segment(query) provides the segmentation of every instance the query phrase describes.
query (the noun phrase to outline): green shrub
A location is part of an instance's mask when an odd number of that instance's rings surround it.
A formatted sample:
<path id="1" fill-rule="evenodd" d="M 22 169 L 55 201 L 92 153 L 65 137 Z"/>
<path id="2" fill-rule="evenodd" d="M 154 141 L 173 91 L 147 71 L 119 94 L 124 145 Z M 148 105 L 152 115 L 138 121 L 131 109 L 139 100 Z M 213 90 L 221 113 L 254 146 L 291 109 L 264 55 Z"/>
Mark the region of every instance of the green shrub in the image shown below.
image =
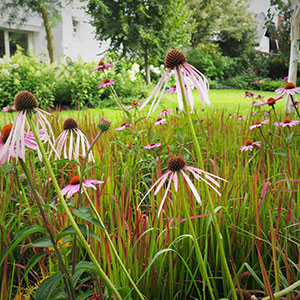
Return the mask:
<path id="1" fill-rule="evenodd" d="M 70 65 L 62 63 L 58 66 L 44 62 L 40 62 L 36 57 L 24 55 L 21 49 L 18 49 L 17 53 L 9 59 L 1 60 L 0 69 L 0 107 L 13 104 L 13 100 L 18 91 L 25 89 L 35 94 L 39 102 L 40 107 L 44 108 L 53 107 L 57 105 L 77 107 L 79 106 L 100 107 L 115 106 L 116 102 L 112 97 L 109 88 L 97 89 L 98 85 L 103 82 L 106 76 L 112 80 L 116 80 L 114 87 L 119 97 L 125 104 L 141 96 L 144 86 L 144 81 L 141 74 L 137 71 L 132 78 L 132 64 L 127 64 L 124 58 L 117 60 L 117 58 L 113 61 L 114 67 L 106 71 L 106 74 L 101 71 L 92 72 L 91 69 L 97 65 L 97 62 L 84 63 L 82 59 L 77 60 Z"/>

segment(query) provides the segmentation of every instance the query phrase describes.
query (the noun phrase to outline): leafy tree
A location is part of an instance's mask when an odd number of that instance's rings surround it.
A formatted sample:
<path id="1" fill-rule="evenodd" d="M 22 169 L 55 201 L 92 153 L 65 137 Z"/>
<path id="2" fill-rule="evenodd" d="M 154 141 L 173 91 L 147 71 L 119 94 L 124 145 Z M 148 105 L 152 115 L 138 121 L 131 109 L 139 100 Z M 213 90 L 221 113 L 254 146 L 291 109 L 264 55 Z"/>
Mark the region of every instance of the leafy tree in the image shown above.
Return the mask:
<path id="1" fill-rule="evenodd" d="M 53 62 L 55 61 L 55 53 L 53 37 L 52 29 L 60 19 L 59 10 L 62 6 L 60 0 L 1 0 L 0 5 L 0 15 L 8 17 L 8 24 L 13 24 L 19 26 L 25 23 L 32 14 L 36 13 L 42 17 L 45 30 L 46 31 L 47 45 L 50 61 Z"/>
<path id="2" fill-rule="evenodd" d="M 194 25 L 191 17 L 192 13 L 188 6 L 186 6 L 185 0 L 124 0 L 120 1 L 116 0 L 88 0 L 87 11 L 92 17 L 91 23 L 96 29 L 96 33 L 99 40 L 110 40 L 110 49 L 121 53 L 127 55 L 143 58 L 145 67 L 146 78 L 146 82 L 150 84 L 150 77 L 149 60 L 161 59 L 165 52 L 172 47 L 183 47 L 188 45 Z"/>
<path id="3" fill-rule="evenodd" d="M 219 41 L 222 51 L 226 55 L 235 56 L 248 49 L 253 49 L 253 42 L 256 30 L 255 25 L 256 20 L 254 17 L 248 10 L 249 5 L 247 0 L 207 0 L 204 5 L 202 0 L 192 0 L 187 2 L 192 10 L 196 10 L 193 16 L 197 24 L 196 29 L 192 36 L 192 44 L 194 48 L 201 44 L 214 41 Z"/>

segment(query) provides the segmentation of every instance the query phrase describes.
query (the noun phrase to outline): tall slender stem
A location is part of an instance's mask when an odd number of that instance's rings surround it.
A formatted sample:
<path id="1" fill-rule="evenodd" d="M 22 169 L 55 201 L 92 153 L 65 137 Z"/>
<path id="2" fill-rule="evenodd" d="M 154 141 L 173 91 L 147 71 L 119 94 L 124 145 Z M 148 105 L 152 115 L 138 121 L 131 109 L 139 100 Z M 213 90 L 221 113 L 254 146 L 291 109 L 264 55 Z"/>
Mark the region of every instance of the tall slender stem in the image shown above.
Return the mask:
<path id="1" fill-rule="evenodd" d="M 144 300 L 144 298 L 143 296 L 137 287 L 135 283 L 128 272 L 119 255 L 112 241 L 108 232 L 105 227 L 105 225 L 101 218 L 101 217 L 98 212 L 91 199 L 84 186 L 83 185 L 83 190 L 93 211 L 95 214 L 100 224 L 103 228 L 103 230 L 108 241 L 111 249 L 112 250 L 120 265 L 126 275 L 128 279 L 139 296 L 140 298 Z"/>
<path id="2" fill-rule="evenodd" d="M 292 99 L 293 106 L 296 111 L 297 114 L 300 120 L 300 115 L 295 103 L 293 95 L 289 95 L 291 96 L 291 101 Z"/>
<path id="3" fill-rule="evenodd" d="M 75 299 L 75 292 L 72 281 L 71 277 L 66 267 L 60 252 L 57 246 L 57 243 L 54 231 L 52 229 L 49 225 L 46 214 L 42 206 L 42 202 L 43 202 L 41 197 L 37 191 L 34 185 L 34 182 L 32 176 L 23 160 L 19 157 L 19 161 L 22 168 L 24 172 L 29 184 L 35 200 L 38 206 L 45 228 L 47 231 L 49 235 L 50 240 L 54 248 L 58 261 L 59 266 L 61 271 L 66 275 L 66 279 L 67 283 L 66 286 L 69 296 L 71 300 Z"/>
<path id="4" fill-rule="evenodd" d="M 238 300 L 238 298 L 235 289 L 230 271 L 227 262 L 225 254 L 223 242 L 223 238 L 221 234 L 218 222 L 217 217 L 214 210 L 214 204 L 212 199 L 207 185 L 205 185 L 206 193 L 207 191 L 208 201 L 209 207 L 213 222 L 216 233 L 217 241 L 220 251 L 220 256 L 223 268 L 226 274 L 225 275 L 229 283 L 234 300 Z M 204 166 L 200 148 L 196 134 L 195 130 L 189 110 L 188 104 L 186 99 L 183 85 L 180 73 L 177 67 L 177 72 L 180 84 L 181 92 L 185 115 L 188 123 L 189 128 L 191 132 L 193 142 L 197 156 L 198 161 L 200 168 L 204 168 Z"/>
<path id="5" fill-rule="evenodd" d="M 53 185 L 63 207 L 68 217 L 70 222 L 79 238 L 79 239 L 97 270 L 101 278 L 104 282 L 108 288 L 108 289 L 112 291 L 117 299 L 122 300 L 122 298 L 117 290 L 111 281 L 101 267 L 93 253 L 89 245 L 80 230 L 70 211 L 64 198 L 62 194 L 54 173 L 47 155 L 36 128 L 30 114 L 27 114 L 27 119 L 29 123 L 31 129 L 34 135 L 39 148 L 46 167 L 52 180 Z"/>

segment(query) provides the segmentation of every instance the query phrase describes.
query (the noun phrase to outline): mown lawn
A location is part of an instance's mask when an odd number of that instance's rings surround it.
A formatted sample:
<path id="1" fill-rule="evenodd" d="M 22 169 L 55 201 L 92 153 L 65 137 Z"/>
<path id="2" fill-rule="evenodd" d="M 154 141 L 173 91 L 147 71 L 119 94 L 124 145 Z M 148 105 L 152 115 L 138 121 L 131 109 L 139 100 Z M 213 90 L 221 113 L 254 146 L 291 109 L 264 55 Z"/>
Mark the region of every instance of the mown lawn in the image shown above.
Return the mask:
<path id="1" fill-rule="evenodd" d="M 249 113 L 251 108 L 250 105 L 254 98 L 245 98 L 244 96 L 245 90 L 229 89 L 219 89 L 217 90 L 210 90 L 209 94 L 211 105 L 206 107 L 205 111 L 210 112 L 217 110 L 224 110 L 229 113 L 236 113 L 239 115 L 243 115 Z M 104 109 L 98 108 L 94 109 L 82 109 L 87 110 L 91 118 L 96 119 L 102 116 L 104 116 L 115 124 L 117 124 L 123 121 L 119 109 L 102 108 Z M 177 98 L 176 94 L 170 95 L 166 93 L 152 118 L 156 118 L 156 114 L 160 112 L 163 109 L 175 109 L 177 106 Z M 62 117 L 75 117 L 80 120 L 80 115 L 77 110 L 68 110 L 60 112 Z M 0 125 L 2 126 L 10 121 L 11 116 L 0 112 Z M 254 93 L 264 95 L 266 100 L 270 97 L 274 97 L 277 95 L 273 92 L 257 91 L 253 91 Z M 276 103 L 277 110 L 284 110 L 285 106 L 285 98 Z M 197 92 L 194 90 L 194 96 L 197 109 L 200 110 L 201 106 Z"/>

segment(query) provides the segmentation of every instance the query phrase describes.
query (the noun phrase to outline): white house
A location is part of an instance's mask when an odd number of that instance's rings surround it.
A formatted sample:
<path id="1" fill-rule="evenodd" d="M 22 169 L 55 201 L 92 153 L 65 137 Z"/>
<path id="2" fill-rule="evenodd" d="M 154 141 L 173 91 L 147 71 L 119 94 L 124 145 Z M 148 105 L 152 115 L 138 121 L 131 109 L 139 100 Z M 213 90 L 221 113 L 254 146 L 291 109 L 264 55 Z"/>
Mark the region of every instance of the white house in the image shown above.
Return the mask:
<path id="1" fill-rule="evenodd" d="M 81 56 L 84 61 L 96 61 L 100 59 L 102 54 L 107 48 L 108 44 L 104 43 L 100 44 L 95 38 L 93 27 L 88 23 L 89 17 L 84 11 L 82 3 L 78 0 L 74 0 L 71 5 L 65 5 L 61 10 L 61 21 L 53 30 L 56 62 L 69 57 L 74 60 Z M 41 58 L 48 54 L 47 49 L 46 33 L 43 24 L 42 18 L 36 14 L 31 16 L 25 24 L 17 28 L 17 26 L 8 26 L 7 20 L 0 20 L 0 57 L 13 55 L 16 50 L 16 44 L 18 44 L 27 51 L 28 50 L 33 52 Z M 18 28 L 22 34 L 18 35 L 14 34 Z"/>

